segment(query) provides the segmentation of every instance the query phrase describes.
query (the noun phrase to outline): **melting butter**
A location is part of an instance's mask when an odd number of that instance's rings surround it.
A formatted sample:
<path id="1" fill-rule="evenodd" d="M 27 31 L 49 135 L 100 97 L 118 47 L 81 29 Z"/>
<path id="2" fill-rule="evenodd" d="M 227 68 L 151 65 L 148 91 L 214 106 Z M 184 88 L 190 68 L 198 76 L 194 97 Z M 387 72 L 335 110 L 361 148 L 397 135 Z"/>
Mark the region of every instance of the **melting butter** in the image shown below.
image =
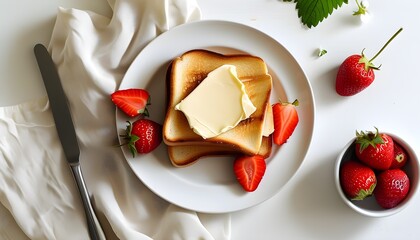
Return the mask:
<path id="1" fill-rule="evenodd" d="M 184 99 L 174 107 L 183 112 L 187 119 L 189 124 L 193 131 L 201 136 L 205 139 L 214 137 L 235 127 L 241 121 L 248 118 L 256 109 L 246 92 L 244 84 L 237 77 L 236 67 L 232 65 L 224 65 L 209 73 L 207 77 Z"/>
<path id="2" fill-rule="evenodd" d="M 263 132 L 263 136 L 267 137 L 274 132 L 274 121 L 273 117 L 272 106 L 269 104 L 268 103 L 266 110 L 266 115 L 264 119 Z"/>

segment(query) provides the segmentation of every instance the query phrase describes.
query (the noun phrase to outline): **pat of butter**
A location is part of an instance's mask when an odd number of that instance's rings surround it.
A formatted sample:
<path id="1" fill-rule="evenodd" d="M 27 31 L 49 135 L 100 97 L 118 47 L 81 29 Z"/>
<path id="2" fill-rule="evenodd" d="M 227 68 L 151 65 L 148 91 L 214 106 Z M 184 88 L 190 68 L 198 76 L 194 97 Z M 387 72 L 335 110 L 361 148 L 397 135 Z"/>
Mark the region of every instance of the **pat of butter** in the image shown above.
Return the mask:
<path id="1" fill-rule="evenodd" d="M 263 132 L 263 136 L 267 137 L 274 132 L 274 121 L 273 116 L 272 107 L 269 103 L 266 110 L 266 115 L 264 121 Z"/>
<path id="2" fill-rule="evenodd" d="M 241 121 L 249 117 L 256 109 L 246 92 L 244 84 L 237 77 L 236 67 L 232 65 L 224 65 L 209 73 L 207 77 L 184 99 L 174 107 L 175 109 L 182 111 L 185 115 L 193 131 L 201 136 L 205 139 L 214 137 L 235 127 Z"/>

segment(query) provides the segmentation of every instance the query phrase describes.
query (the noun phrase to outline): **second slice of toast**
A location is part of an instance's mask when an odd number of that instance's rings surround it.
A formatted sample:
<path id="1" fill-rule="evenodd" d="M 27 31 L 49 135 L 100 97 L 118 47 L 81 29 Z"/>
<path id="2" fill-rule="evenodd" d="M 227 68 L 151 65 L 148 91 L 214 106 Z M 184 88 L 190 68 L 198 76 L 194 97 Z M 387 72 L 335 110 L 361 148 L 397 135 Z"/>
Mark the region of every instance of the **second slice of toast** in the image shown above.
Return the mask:
<path id="1" fill-rule="evenodd" d="M 167 146 L 168 150 L 168 155 L 171 162 L 173 166 L 178 167 L 185 167 L 190 165 L 194 163 L 200 159 L 204 157 L 225 156 L 230 156 L 241 155 L 243 152 L 238 151 L 231 147 L 222 144 L 220 145 L 185 145 L 171 146 Z M 270 136 L 262 138 L 262 143 L 258 155 L 260 155 L 264 158 L 268 158 L 270 156 L 272 148 L 272 139 L 271 134 Z"/>
<path id="2" fill-rule="evenodd" d="M 185 145 L 167 146 L 168 156 L 173 166 L 178 167 L 185 167 L 193 164 L 197 161 L 202 158 L 208 157 L 225 156 L 233 156 L 242 155 L 243 153 L 232 147 L 224 144 L 204 145 L 197 144 L 193 145 Z M 272 109 L 270 104 L 266 107 L 267 114 L 264 128 L 267 128 L 265 134 L 262 138 L 262 142 L 258 154 L 259 155 L 266 159 L 266 158 L 270 157 L 272 149 L 272 142 L 271 127 L 273 123 L 268 119 L 273 119 L 271 109 Z"/>

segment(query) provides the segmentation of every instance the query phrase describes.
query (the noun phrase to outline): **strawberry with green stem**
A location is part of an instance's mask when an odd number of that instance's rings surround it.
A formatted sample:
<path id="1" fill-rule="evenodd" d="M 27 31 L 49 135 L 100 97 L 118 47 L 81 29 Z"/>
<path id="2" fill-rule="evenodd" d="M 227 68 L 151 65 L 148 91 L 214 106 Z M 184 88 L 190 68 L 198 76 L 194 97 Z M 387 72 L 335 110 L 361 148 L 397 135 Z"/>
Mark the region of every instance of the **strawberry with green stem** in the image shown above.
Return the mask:
<path id="1" fill-rule="evenodd" d="M 354 160 L 350 160 L 343 163 L 340 169 L 340 184 L 346 196 L 353 200 L 362 200 L 369 196 L 371 196 L 376 186 L 377 182 L 376 176 L 373 170 L 367 166 L 359 162 Z"/>
<path id="2" fill-rule="evenodd" d="M 118 90 L 111 94 L 111 99 L 113 103 L 127 115 L 130 117 L 134 117 L 139 116 L 139 118 L 132 123 L 127 121 L 126 133 L 120 136 L 127 141 L 119 146 L 128 145 L 130 151 L 134 157 L 136 153 L 149 153 L 159 146 L 162 140 L 162 127 L 159 123 L 144 118 L 149 116 L 147 106 L 150 105 L 150 96 L 147 90 L 135 88 Z"/>
<path id="3" fill-rule="evenodd" d="M 370 59 L 366 58 L 364 54 L 364 49 L 360 55 L 356 54 L 350 56 L 343 61 L 338 70 L 336 78 L 336 91 L 339 95 L 344 96 L 351 96 L 356 94 L 362 91 L 370 85 L 374 81 L 375 77 L 374 70 L 379 70 L 380 66 L 376 67 L 373 62 L 379 55 L 388 45 L 404 28 L 400 28 L 386 43 L 374 57 Z"/>
<path id="4" fill-rule="evenodd" d="M 149 116 L 147 106 L 150 105 L 151 100 L 148 91 L 143 89 L 132 88 L 128 89 L 118 90 L 111 94 L 111 98 L 112 102 L 128 116 L 131 117 L 135 117 L 139 115 Z"/>
<path id="5" fill-rule="evenodd" d="M 122 136 L 127 142 L 121 145 L 128 145 L 130 151 L 134 157 L 138 153 L 142 154 L 150 152 L 157 148 L 162 141 L 162 126 L 154 121 L 147 119 L 142 118 L 137 120 L 132 123 L 128 121 L 127 122 L 126 134 Z"/>
<path id="6" fill-rule="evenodd" d="M 374 169 L 379 170 L 385 170 L 389 169 L 391 165 L 394 158 L 394 142 L 392 138 L 388 135 L 384 133 L 380 133 L 376 127 L 376 132 L 369 131 L 367 132 L 362 131 L 360 132 L 356 131 L 356 138 L 355 151 L 356 155 L 360 161 L 364 163 L 368 166 Z"/>
<path id="7" fill-rule="evenodd" d="M 299 119 L 298 113 L 296 108 L 299 104 L 299 102 L 296 98 L 292 103 L 280 101 L 272 105 L 273 116 L 274 128 L 273 137 L 273 142 L 278 145 L 281 145 L 285 143 L 293 133 L 297 125 L 298 125 Z"/>

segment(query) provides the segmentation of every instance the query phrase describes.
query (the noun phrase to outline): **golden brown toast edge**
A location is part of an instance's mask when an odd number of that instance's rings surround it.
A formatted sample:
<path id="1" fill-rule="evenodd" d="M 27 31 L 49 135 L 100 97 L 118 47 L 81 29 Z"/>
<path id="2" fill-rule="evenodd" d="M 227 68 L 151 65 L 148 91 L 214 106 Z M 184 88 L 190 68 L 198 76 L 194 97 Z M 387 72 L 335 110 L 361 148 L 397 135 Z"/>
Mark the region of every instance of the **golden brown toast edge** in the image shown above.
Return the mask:
<path id="1" fill-rule="evenodd" d="M 199 144 L 219 145 L 221 143 L 227 144 L 231 148 L 236 148 L 240 151 L 244 151 L 248 154 L 254 154 L 258 151 L 259 146 L 252 149 L 243 149 L 235 143 L 236 139 L 248 137 L 246 133 L 252 129 L 248 129 L 256 126 L 260 129 L 264 121 L 265 109 L 263 112 L 262 107 L 248 119 L 243 121 L 235 128 L 217 137 L 211 139 L 203 140 L 202 137 L 194 133 L 189 126 L 186 118 L 183 113 L 174 109 L 175 105 L 189 94 L 207 75 L 213 69 L 209 69 L 205 72 L 198 70 L 192 73 L 192 79 L 191 83 L 177 99 L 174 99 L 174 88 L 171 83 L 175 74 L 171 73 L 176 70 L 177 61 L 182 61 L 189 54 L 198 52 L 208 59 L 216 58 L 217 62 L 213 67 L 216 68 L 224 64 L 231 64 L 236 61 L 241 62 L 245 57 L 247 62 L 252 62 L 252 64 L 260 64 L 260 68 L 255 71 L 261 74 L 257 76 L 252 76 L 248 67 L 237 68 L 238 76 L 244 83 L 252 101 L 255 97 L 248 86 L 253 86 L 249 80 L 253 81 L 257 78 L 269 78 L 271 92 L 271 77 L 264 62 L 261 58 L 249 55 L 238 54 L 236 55 L 225 55 L 205 50 L 192 50 L 175 59 L 168 68 L 167 77 L 167 89 L 168 93 L 167 112 L 165 119 L 163 134 L 164 141 L 168 146 Z M 180 139 L 170 138 L 166 135 L 171 135 L 169 131 L 171 129 L 177 131 L 183 130 Z M 264 101 L 268 104 L 270 92 L 268 92 Z M 258 130 L 256 135 L 259 134 L 260 130 Z M 235 140 L 231 141 L 232 137 Z"/>
<path id="2" fill-rule="evenodd" d="M 242 152 L 228 146 L 224 145 L 181 145 L 177 146 L 167 146 L 169 158 L 173 166 L 181 168 L 189 166 L 193 164 L 204 157 L 225 156 L 234 156 L 243 154 Z M 262 142 L 260 150 L 257 154 L 263 156 L 266 160 L 266 158 L 270 157 L 272 150 L 272 135 L 262 138 Z M 188 152 L 187 154 L 183 154 L 184 152 Z M 179 155 L 183 155 L 182 157 L 178 157 Z M 187 157 L 184 155 L 188 155 Z"/>

